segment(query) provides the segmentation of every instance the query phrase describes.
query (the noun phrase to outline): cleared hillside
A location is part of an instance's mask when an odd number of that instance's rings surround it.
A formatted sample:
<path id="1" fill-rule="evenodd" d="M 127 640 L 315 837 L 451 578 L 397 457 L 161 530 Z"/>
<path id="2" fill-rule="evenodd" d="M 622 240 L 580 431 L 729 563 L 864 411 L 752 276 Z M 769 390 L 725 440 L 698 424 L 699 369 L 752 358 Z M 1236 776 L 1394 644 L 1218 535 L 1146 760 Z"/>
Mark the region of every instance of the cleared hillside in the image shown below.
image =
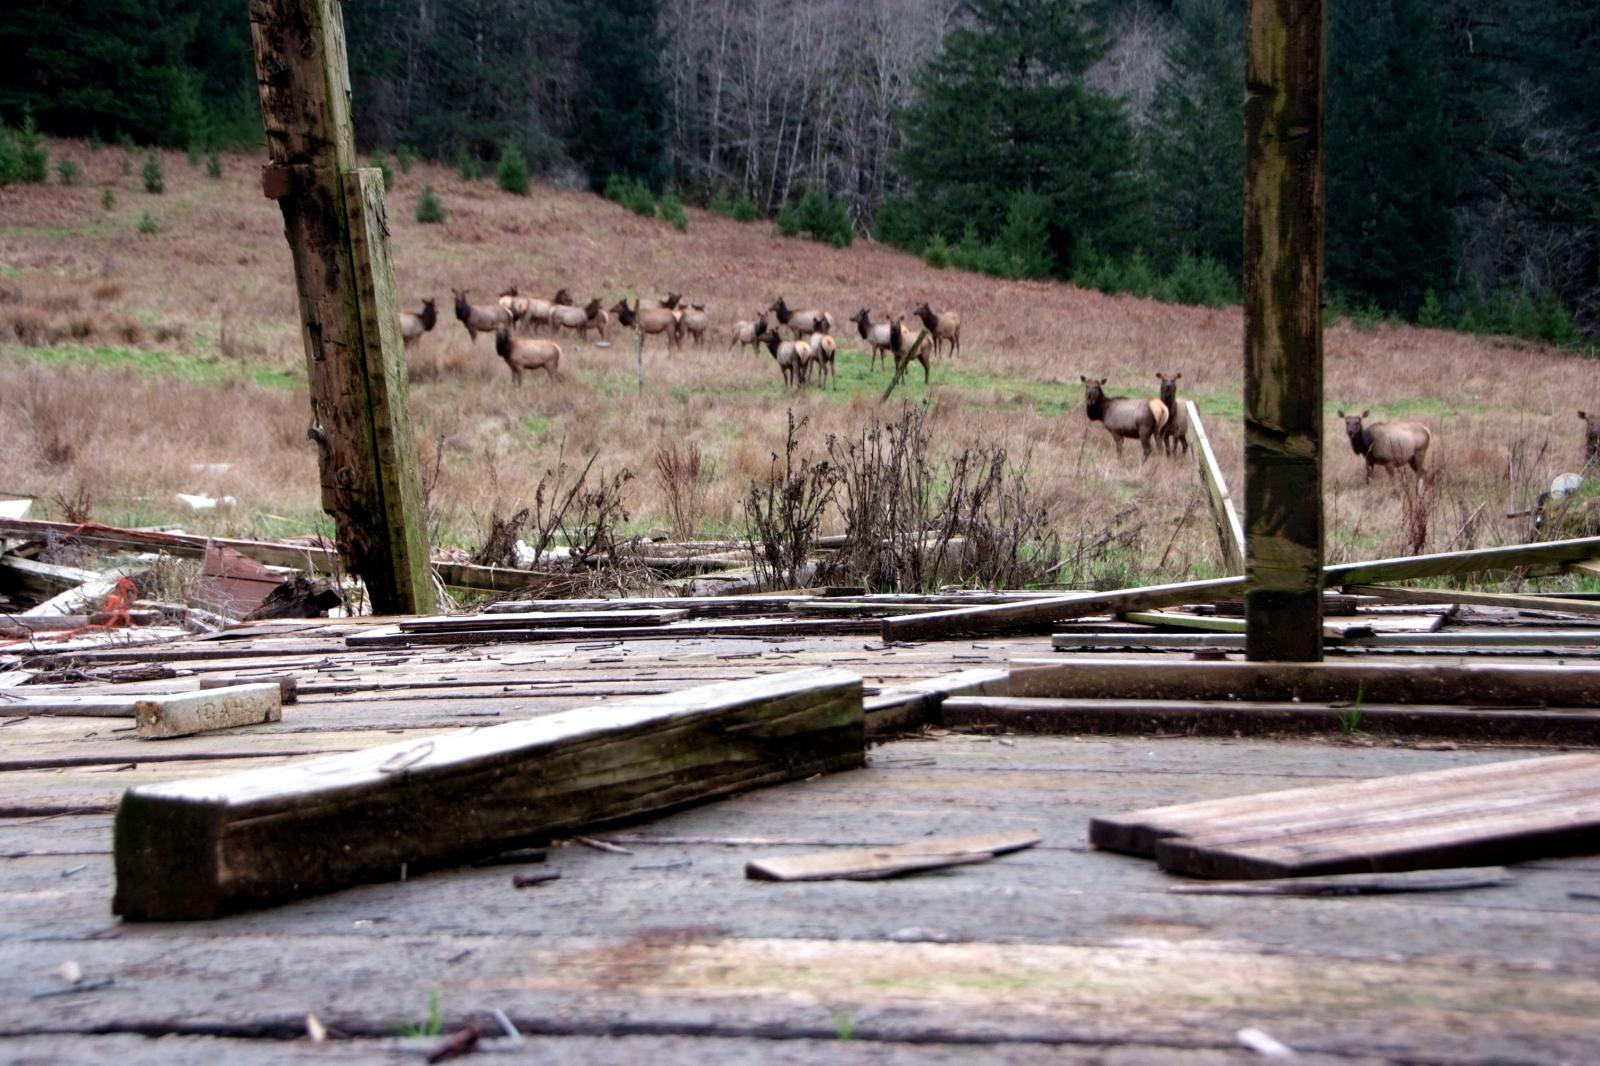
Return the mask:
<path id="1" fill-rule="evenodd" d="M 666 524 L 653 458 L 662 444 L 697 444 L 714 468 L 702 524 L 707 532 L 739 529 L 742 495 L 767 472 L 792 407 L 812 448 L 897 412 L 901 399 L 930 401 L 931 423 L 949 447 L 985 440 L 1031 456 L 1033 477 L 1058 507 L 1067 552 L 1092 549 L 1096 560 L 1077 574 L 1105 582 L 1214 572 L 1218 556 L 1191 459 L 1139 461 L 1136 443 L 1118 460 L 1104 431 L 1084 418 L 1079 374 L 1108 378 L 1110 392 L 1154 395 L 1157 371 L 1183 371 L 1181 395 L 1198 400 L 1229 477 L 1240 478 L 1240 314 L 1108 297 L 1058 284 L 1011 282 L 926 267 L 919 259 L 865 242 L 841 251 L 691 210 L 687 234 L 584 193 L 539 186 L 525 199 L 420 163 L 390 193 L 390 225 L 403 305 L 438 298 L 442 320 L 411 357 L 413 405 L 424 469 L 440 471 L 431 495 L 439 544 L 473 545 L 493 513 L 516 510 L 564 445 L 569 457 L 599 452 L 599 467 L 634 471 L 626 492 L 634 527 Z M 226 156 L 220 181 L 175 154 L 164 156 L 167 193 L 150 196 L 120 149 L 53 141 L 52 156 L 72 155 L 84 170 L 78 185 L 0 189 L 0 489 L 40 494 L 44 517 L 62 513 L 51 497 L 84 498 L 99 521 L 145 524 L 178 520 L 191 529 L 270 536 L 323 528 L 289 261 L 276 206 L 259 193 L 259 160 Z M 1523 539 L 1528 520 L 1508 519 L 1558 472 L 1582 468 L 1581 407 L 1597 406 L 1591 363 L 1559 353 L 1410 328 L 1338 326 L 1327 332 L 1327 502 L 1334 559 Z M 667 353 L 659 339 L 646 344 L 644 394 L 637 393 L 631 336 L 606 349 L 563 336 L 562 381 L 535 374 L 518 390 L 486 337 L 472 346 L 449 310 L 452 286 L 486 302 L 508 284 L 547 298 L 564 285 L 581 301 L 679 292 L 709 308 L 714 324 L 706 346 Z M 861 307 L 904 314 L 922 300 L 961 312 L 964 354 L 935 361 L 930 387 L 917 371 L 887 406 L 877 402 L 888 375 L 870 371 L 849 324 L 840 329 L 839 389 L 787 394 L 771 358 L 727 349 L 731 321 L 751 317 L 782 294 L 792 306 L 823 306 L 841 321 Z M 1441 475 L 1420 506 L 1406 507 L 1400 482 L 1380 475 L 1367 487 L 1334 409 L 1422 420 L 1437 432 L 1429 463 Z M 240 501 L 233 511 L 191 514 L 175 492 L 231 493 Z M 414 221 L 423 184 L 436 188 L 449 215 L 442 226 Z M 157 232 L 138 232 L 146 212 Z"/>

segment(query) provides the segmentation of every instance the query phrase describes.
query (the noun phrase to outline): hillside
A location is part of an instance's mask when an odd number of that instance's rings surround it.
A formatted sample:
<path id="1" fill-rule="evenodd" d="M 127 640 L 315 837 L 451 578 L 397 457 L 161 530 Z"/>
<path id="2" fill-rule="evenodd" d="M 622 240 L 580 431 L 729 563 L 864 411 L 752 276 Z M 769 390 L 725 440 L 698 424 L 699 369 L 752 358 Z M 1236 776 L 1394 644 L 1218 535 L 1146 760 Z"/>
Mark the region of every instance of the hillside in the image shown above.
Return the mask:
<path id="1" fill-rule="evenodd" d="M 598 451 L 600 467 L 634 471 L 625 495 L 635 528 L 666 523 L 653 457 L 662 444 L 696 444 L 713 466 L 702 531 L 736 531 L 747 486 L 766 474 L 792 408 L 812 449 L 896 412 L 902 399 L 930 401 L 937 434 L 952 448 L 977 440 L 1003 443 L 1014 458 L 1030 451 L 1035 483 L 1055 503 L 1076 580 L 1118 581 L 1213 573 L 1218 558 L 1192 460 L 1139 460 L 1136 444 L 1118 461 L 1105 432 L 1084 419 L 1079 374 L 1108 378 L 1111 392 L 1154 393 L 1156 370 L 1183 371 L 1182 395 L 1198 400 L 1229 478 L 1240 478 L 1240 314 L 1108 297 L 1056 283 L 1003 281 L 941 269 L 868 242 L 841 251 L 691 210 L 687 234 L 587 194 L 538 185 L 526 200 L 420 163 L 390 193 L 390 228 L 403 305 L 437 297 L 442 318 L 411 358 L 413 407 L 424 469 L 440 471 L 431 495 L 438 543 L 474 545 L 493 514 L 522 507 L 564 444 L 568 458 Z M 321 513 L 290 267 L 276 206 L 259 194 L 258 159 L 226 155 L 220 181 L 175 153 L 163 156 L 167 192 L 150 196 L 118 148 L 52 141 L 52 158 L 70 154 L 84 170 L 78 184 L 0 189 L 0 453 L 6 457 L 0 489 L 40 495 L 36 516 L 60 516 L 54 497 L 83 499 L 97 520 L 266 536 L 330 527 Z M 1327 483 L 1331 554 L 1336 558 L 1401 553 L 1412 543 L 1400 481 L 1379 476 L 1367 487 L 1334 409 L 1424 420 L 1438 435 L 1428 461 L 1441 477 L 1410 516 L 1427 520 L 1420 542 L 1433 550 L 1522 539 L 1527 520 L 1505 520 L 1560 471 L 1582 468 L 1582 429 L 1573 412 L 1595 403 L 1590 363 L 1541 348 L 1513 347 L 1441 331 L 1339 324 L 1327 331 Z M 659 339 L 646 344 L 644 394 L 637 394 L 631 337 L 604 349 L 564 336 L 561 382 L 534 375 L 517 390 L 486 337 L 473 346 L 449 312 L 452 286 L 486 302 L 508 284 L 545 298 L 564 285 L 582 301 L 679 292 L 708 305 L 714 324 L 708 345 L 666 354 Z M 824 306 L 841 321 L 861 307 L 905 313 L 922 299 L 963 315 L 963 356 L 937 359 L 928 388 L 917 371 L 889 405 L 878 406 L 886 373 L 872 373 L 846 324 L 837 390 L 788 395 L 770 358 L 727 349 L 730 322 L 753 315 L 781 294 L 794 306 Z M 173 497 L 177 491 L 235 495 L 236 509 L 195 515 Z M 435 186 L 449 215 L 443 226 L 414 221 L 423 184 Z M 138 232 L 147 211 L 157 232 Z"/>

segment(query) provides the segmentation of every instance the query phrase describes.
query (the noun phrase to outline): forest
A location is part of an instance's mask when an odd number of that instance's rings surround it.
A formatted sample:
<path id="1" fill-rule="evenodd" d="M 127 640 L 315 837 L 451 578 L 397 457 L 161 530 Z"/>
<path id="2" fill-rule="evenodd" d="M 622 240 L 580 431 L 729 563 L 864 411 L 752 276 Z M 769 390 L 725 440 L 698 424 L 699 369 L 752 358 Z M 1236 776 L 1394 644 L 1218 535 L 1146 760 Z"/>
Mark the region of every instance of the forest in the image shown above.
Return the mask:
<path id="1" fill-rule="evenodd" d="M 1236 302 L 1240 266 L 1245 0 L 350 0 L 344 4 L 358 136 L 364 152 L 416 154 L 481 173 L 512 152 L 546 181 L 615 191 L 619 179 L 713 208 L 737 206 L 839 244 L 863 235 L 920 253 L 927 260 L 1009 277 L 1046 277 L 1193 304 Z M 1327 253 L 1330 310 L 1592 347 L 1600 321 L 1600 4 L 1576 0 L 1375 0 L 1328 6 Z M 261 140 L 245 0 L 12 0 L 0 52 L 0 183 L 39 177 L 17 162 L 30 132 L 207 150 Z"/>

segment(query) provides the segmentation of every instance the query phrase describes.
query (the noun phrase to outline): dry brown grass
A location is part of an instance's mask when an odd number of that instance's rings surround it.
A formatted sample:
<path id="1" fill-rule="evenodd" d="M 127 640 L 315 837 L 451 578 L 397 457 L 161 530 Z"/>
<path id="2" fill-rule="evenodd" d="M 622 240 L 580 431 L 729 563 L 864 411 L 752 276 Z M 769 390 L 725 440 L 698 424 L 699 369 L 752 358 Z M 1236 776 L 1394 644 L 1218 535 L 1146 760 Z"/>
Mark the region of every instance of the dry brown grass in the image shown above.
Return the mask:
<path id="1" fill-rule="evenodd" d="M 793 407 L 813 453 L 925 393 L 918 374 L 883 408 L 850 325 L 841 328 L 840 392 L 786 394 L 769 358 L 728 349 L 728 328 L 776 299 L 830 309 L 841 322 L 859 307 L 904 315 L 921 300 L 962 312 L 964 356 L 934 362 L 929 427 L 950 450 L 978 441 L 1029 454 L 1040 491 L 1064 521 L 1065 577 L 1102 584 L 1215 572 L 1219 557 L 1191 460 L 1115 458 L 1108 436 L 1083 418 L 1078 374 L 1108 377 L 1113 392 L 1155 394 L 1157 370 L 1184 372 L 1182 395 L 1198 400 L 1229 481 L 1240 487 L 1240 312 L 1175 307 L 1045 283 L 1001 281 L 928 268 L 916 258 L 866 243 L 841 251 L 693 211 L 687 235 L 589 195 L 540 186 L 525 200 L 424 164 L 399 179 L 388 211 L 402 305 L 439 297 L 442 319 L 408 357 L 417 438 L 432 470 L 435 442 L 444 439 L 430 502 L 444 540 L 476 544 L 492 515 L 524 508 L 564 440 L 568 456 L 598 451 L 605 470 L 632 469 L 625 496 L 636 527 L 673 525 L 668 487 L 652 473 L 661 448 L 697 449 L 714 475 L 696 502 L 702 534 L 736 530 L 749 482 L 767 477 Z M 188 525 L 276 535 L 319 523 L 316 469 L 304 393 L 252 384 L 247 371 L 298 368 L 303 357 L 291 273 L 278 214 L 240 159 L 215 183 L 175 154 L 164 157 L 169 193 L 153 198 L 120 171 L 120 150 L 71 146 L 84 171 L 81 185 L 1 189 L 0 351 L 65 344 L 126 346 L 220 363 L 242 380 L 222 385 L 0 355 L 0 450 L 8 459 L 7 486 L 41 495 L 85 487 L 101 520 L 182 520 Z M 1398 481 L 1378 474 L 1369 487 L 1331 409 L 1371 407 L 1375 418 L 1418 418 L 1436 431 L 1428 462 L 1448 475 L 1424 497 L 1422 546 L 1432 550 L 1522 539 L 1528 520 L 1502 517 L 1527 506 L 1557 472 L 1582 468 L 1578 408 L 1597 404 L 1589 362 L 1538 347 L 1510 347 L 1436 330 L 1334 327 L 1327 332 L 1326 502 L 1333 559 L 1401 553 L 1419 544 L 1419 516 Z M 564 381 L 513 386 L 488 337 L 472 345 L 449 311 L 449 288 L 469 288 L 481 301 L 511 284 L 546 298 L 563 285 L 582 301 L 679 292 L 708 305 L 714 323 L 705 347 L 666 353 L 657 339 L 645 346 L 645 391 L 636 392 L 633 339 L 614 329 L 609 349 L 562 336 Z M 233 493 L 239 510 L 196 518 L 171 500 L 175 491 Z M 431 183 L 450 212 L 442 227 L 415 223 L 416 197 Z M 148 209 L 161 232 L 141 236 L 133 221 Z M 228 474 L 193 472 L 193 463 L 232 463 Z M 100 208 L 102 188 L 116 189 L 117 210 Z"/>

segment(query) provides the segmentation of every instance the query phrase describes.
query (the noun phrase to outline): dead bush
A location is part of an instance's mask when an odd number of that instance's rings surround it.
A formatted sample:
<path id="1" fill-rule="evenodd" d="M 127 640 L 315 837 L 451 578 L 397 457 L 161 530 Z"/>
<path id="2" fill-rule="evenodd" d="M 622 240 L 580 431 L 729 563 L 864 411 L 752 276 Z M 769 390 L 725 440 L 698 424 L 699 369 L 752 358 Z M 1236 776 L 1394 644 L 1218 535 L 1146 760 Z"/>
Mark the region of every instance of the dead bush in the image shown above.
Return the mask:
<path id="1" fill-rule="evenodd" d="M 699 446 L 690 441 L 681 451 L 676 443 L 656 448 L 654 459 L 658 483 L 665 498 L 674 535 L 680 540 L 692 540 L 699 528 L 704 509 L 706 492 L 713 478 L 713 465 L 705 460 Z"/>
<path id="2" fill-rule="evenodd" d="M 91 521 L 94 501 L 90 490 L 80 482 L 70 493 L 58 492 L 53 495 L 52 502 L 64 521 L 75 524 L 81 524 Z"/>
<path id="3" fill-rule="evenodd" d="M 808 564 L 820 527 L 823 513 L 833 500 L 839 481 L 839 471 L 825 459 L 817 462 L 799 456 L 799 431 L 805 427 L 807 419 L 797 421 L 791 408 L 787 415 L 787 430 L 781 468 L 777 453 L 771 455 L 768 475 L 764 482 L 752 482 L 744 499 L 745 537 L 759 582 L 769 587 L 802 588 L 811 578 Z"/>

